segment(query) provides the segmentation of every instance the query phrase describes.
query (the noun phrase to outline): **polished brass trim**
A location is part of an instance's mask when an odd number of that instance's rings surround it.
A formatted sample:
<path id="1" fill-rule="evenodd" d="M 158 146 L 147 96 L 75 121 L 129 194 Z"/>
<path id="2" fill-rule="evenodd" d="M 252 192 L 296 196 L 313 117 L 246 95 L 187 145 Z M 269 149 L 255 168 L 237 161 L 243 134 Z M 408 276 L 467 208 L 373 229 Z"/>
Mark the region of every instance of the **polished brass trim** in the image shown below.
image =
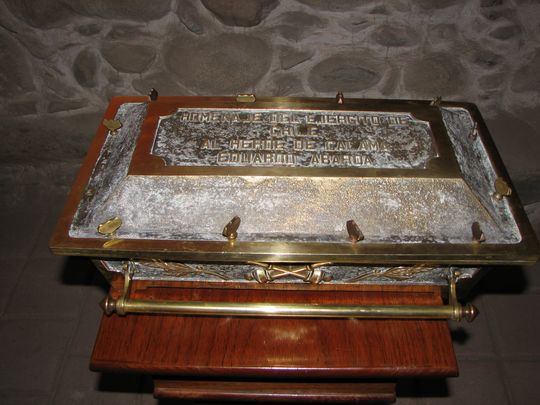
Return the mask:
<path id="1" fill-rule="evenodd" d="M 102 223 L 100 223 L 97 229 L 100 234 L 111 237 L 115 235 L 117 231 L 121 226 L 122 224 L 122 220 L 118 217 L 114 217 Z"/>
<path id="2" fill-rule="evenodd" d="M 471 227 L 472 235 L 472 241 L 475 243 L 481 243 L 486 241 L 486 238 L 484 233 L 481 228 L 480 224 L 478 222 L 474 222 Z"/>
<path id="3" fill-rule="evenodd" d="M 511 195 L 512 194 L 512 190 L 508 184 L 505 180 L 499 177 L 495 180 L 494 184 L 495 190 L 494 196 L 497 200 L 501 200 L 504 198 L 502 197 L 507 197 Z"/>
<path id="4" fill-rule="evenodd" d="M 353 244 L 364 239 L 364 236 L 359 227 L 354 220 L 348 220 L 346 223 L 346 227 L 349 237 L 349 238 Z"/>
<path id="5" fill-rule="evenodd" d="M 435 269 L 425 264 L 419 264 L 412 266 L 398 266 L 392 267 L 383 271 L 378 271 L 376 270 L 365 273 L 345 281 L 352 283 L 359 282 L 363 280 L 374 279 L 389 279 L 397 281 L 402 281 L 410 279 L 414 277 L 419 274 L 431 271 Z"/>
<path id="6" fill-rule="evenodd" d="M 220 272 L 208 270 L 201 265 L 191 265 L 184 263 L 173 262 L 156 259 L 151 259 L 149 260 L 138 260 L 136 262 L 147 267 L 161 269 L 167 275 L 175 277 L 181 277 L 196 274 L 198 275 L 203 274 L 216 277 L 225 281 L 231 278 Z"/>
<path id="7" fill-rule="evenodd" d="M 223 230 L 222 235 L 226 237 L 230 240 L 234 240 L 236 239 L 238 235 L 237 231 L 241 223 L 241 220 L 239 216 L 234 216 L 225 226 Z"/>
<path id="8" fill-rule="evenodd" d="M 237 103 L 238 102 L 245 103 L 252 103 L 256 101 L 256 98 L 254 94 L 238 94 L 236 98 Z"/>
<path id="9" fill-rule="evenodd" d="M 115 135 L 122 126 L 121 122 L 117 120 L 111 119 L 112 120 L 106 119 L 103 120 L 103 125 L 109 130 L 112 135 Z"/>
<path id="10" fill-rule="evenodd" d="M 270 263 L 250 262 L 246 263 L 260 267 L 260 268 L 246 273 L 245 278 L 249 281 L 255 280 L 259 283 L 268 283 L 286 277 L 293 277 L 312 284 L 318 284 L 324 281 L 328 282 L 332 280 L 332 275 L 321 270 L 320 267 L 331 265 L 331 262 L 325 262 L 310 264 L 298 267 L 291 268 Z"/>
<path id="11" fill-rule="evenodd" d="M 132 313 L 139 313 L 182 315 L 235 316 L 284 317 L 344 318 L 371 319 L 449 319 L 457 321 L 464 319 L 470 322 L 477 316 L 478 310 L 471 304 L 462 305 L 457 302 L 456 285 L 459 272 L 452 273 L 449 277 L 449 297 L 447 305 L 329 305 L 307 304 L 255 303 L 219 302 L 169 301 L 134 300 L 129 298 L 133 274 L 132 264 L 127 264 L 124 282 L 124 289 L 120 298 L 115 299 L 110 296 L 106 297 L 101 305 L 106 315 L 116 313 L 121 316 Z"/>

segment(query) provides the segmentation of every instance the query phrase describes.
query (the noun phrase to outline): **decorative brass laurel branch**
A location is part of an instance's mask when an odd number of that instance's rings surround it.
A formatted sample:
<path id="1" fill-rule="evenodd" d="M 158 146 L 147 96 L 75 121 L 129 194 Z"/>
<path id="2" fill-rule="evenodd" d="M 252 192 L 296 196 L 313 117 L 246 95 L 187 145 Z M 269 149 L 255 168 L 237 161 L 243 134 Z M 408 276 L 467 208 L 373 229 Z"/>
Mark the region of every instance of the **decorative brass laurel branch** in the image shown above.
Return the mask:
<path id="1" fill-rule="evenodd" d="M 326 272 L 322 271 L 321 267 L 333 264 L 329 262 L 309 264 L 297 267 L 287 267 L 269 263 L 251 262 L 246 263 L 260 268 L 245 273 L 245 279 L 249 281 L 255 281 L 259 283 L 270 283 L 283 278 L 293 278 L 300 279 L 305 282 L 316 284 L 323 282 L 328 282 L 332 280 L 332 275 Z M 411 279 L 420 274 L 429 272 L 435 269 L 425 264 L 419 264 L 412 266 L 397 266 L 382 270 L 378 269 L 373 270 L 369 270 L 359 275 L 343 281 L 350 283 L 355 283 L 366 280 L 375 280 L 386 279 L 398 281 L 402 281 Z M 152 268 L 162 269 L 166 275 L 176 277 L 199 275 L 203 274 L 231 282 L 232 278 L 221 272 L 209 270 L 200 264 L 195 266 L 183 263 L 175 262 L 167 262 L 156 259 L 150 260 L 138 260 L 139 264 Z"/>
<path id="2" fill-rule="evenodd" d="M 399 281 L 407 280 L 415 277 L 416 275 L 434 270 L 434 267 L 429 267 L 425 264 L 419 264 L 412 266 L 398 266 L 389 268 L 385 270 L 377 270 L 369 271 L 360 275 L 347 280 L 345 282 L 358 282 L 363 280 L 376 279 L 374 280 L 384 278 Z"/>
<path id="3" fill-rule="evenodd" d="M 138 262 L 143 265 L 148 267 L 162 269 L 167 275 L 174 276 L 184 276 L 204 274 L 213 276 L 223 280 L 230 280 L 230 278 L 222 273 L 214 271 L 206 270 L 202 265 L 192 266 L 184 263 L 174 262 L 166 262 L 161 260 L 155 259 L 150 260 L 139 260 Z"/>

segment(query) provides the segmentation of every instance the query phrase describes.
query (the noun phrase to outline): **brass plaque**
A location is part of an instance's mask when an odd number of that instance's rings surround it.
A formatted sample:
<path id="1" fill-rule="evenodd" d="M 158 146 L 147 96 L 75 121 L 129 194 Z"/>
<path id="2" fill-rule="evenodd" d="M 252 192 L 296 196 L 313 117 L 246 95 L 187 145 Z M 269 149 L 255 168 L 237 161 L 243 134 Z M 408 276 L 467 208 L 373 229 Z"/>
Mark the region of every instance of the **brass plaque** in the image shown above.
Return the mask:
<path id="1" fill-rule="evenodd" d="M 184 108 L 171 115 L 160 120 L 152 150 L 153 155 L 161 157 L 167 166 L 232 166 L 287 167 L 424 169 L 428 161 L 437 156 L 430 124 L 407 113 L 340 111 L 213 109 Z"/>

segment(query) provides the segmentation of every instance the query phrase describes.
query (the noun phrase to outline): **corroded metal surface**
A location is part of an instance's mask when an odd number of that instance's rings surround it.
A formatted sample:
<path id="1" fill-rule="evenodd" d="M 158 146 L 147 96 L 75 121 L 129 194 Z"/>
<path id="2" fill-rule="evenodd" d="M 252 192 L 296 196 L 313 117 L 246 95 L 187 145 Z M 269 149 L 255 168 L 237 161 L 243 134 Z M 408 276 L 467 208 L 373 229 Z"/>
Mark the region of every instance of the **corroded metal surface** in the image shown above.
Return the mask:
<path id="1" fill-rule="evenodd" d="M 510 182 L 496 155 L 480 115 L 472 106 L 455 103 L 445 103 L 435 107 L 423 102 L 348 100 L 338 112 L 334 101 L 303 99 L 260 99 L 241 108 L 236 101 L 225 98 L 175 98 L 169 97 L 146 103 L 119 102 L 106 117 L 123 122 L 116 135 L 104 133 L 100 152 L 85 189 L 77 198 L 64 241 L 53 248 L 58 252 L 117 258 L 142 258 L 194 262 L 331 263 L 364 265 L 445 264 L 476 265 L 486 263 L 523 263 L 535 260 L 537 247 L 530 227 L 515 195 L 496 185 Z M 240 148 L 274 156 L 257 161 L 220 163 L 219 153 L 237 153 Z M 99 225 L 116 216 L 123 223 L 111 240 L 98 232 Z M 296 155 L 291 165 L 269 164 L 280 147 Z M 368 165 L 351 166 L 352 156 L 370 156 Z M 242 218 L 232 232 L 224 232 L 232 218 Z M 314 156 L 322 154 L 342 156 L 325 162 Z M 360 150 L 367 145 L 374 145 L 371 150 Z"/>
<path id="2" fill-rule="evenodd" d="M 162 158 L 169 166 L 244 166 L 249 165 L 267 167 L 279 166 L 393 168 L 424 168 L 429 160 L 437 156 L 429 123 L 414 118 L 411 114 L 394 113 L 306 111 L 296 110 L 179 109 L 174 115 L 162 118 L 159 124 L 152 153 Z"/>

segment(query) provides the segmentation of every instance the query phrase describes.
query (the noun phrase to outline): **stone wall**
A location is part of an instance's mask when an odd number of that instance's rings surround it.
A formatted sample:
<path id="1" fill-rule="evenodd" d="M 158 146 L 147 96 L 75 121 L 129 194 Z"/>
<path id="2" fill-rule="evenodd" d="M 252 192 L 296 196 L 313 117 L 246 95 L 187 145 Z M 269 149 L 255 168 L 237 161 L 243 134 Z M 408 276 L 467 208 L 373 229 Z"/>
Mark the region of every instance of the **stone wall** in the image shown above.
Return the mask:
<path id="1" fill-rule="evenodd" d="M 145 94 L 154 86 L 163 95 L 232 95 L 242 92 L 281 96 L 334 96 L 339 89 L 348 97 L 375 98 L 431 98 L 437 95 L 449 100 L 462 100 L 476 102 L 485 117 L 523 199 L 528 203 L 540 200 L 540 135 L 537 129 L 540 123 L 540 2 L 531 0 L 396 0 L 392 1 L 256 0 L 151 0 L 2 0 L 0 6 L 0 104 L 2 145 L 0 149 L 1 181 L 65 181 L 62 173 L 72 173 L 83 157 L 110 96 Z"/>

